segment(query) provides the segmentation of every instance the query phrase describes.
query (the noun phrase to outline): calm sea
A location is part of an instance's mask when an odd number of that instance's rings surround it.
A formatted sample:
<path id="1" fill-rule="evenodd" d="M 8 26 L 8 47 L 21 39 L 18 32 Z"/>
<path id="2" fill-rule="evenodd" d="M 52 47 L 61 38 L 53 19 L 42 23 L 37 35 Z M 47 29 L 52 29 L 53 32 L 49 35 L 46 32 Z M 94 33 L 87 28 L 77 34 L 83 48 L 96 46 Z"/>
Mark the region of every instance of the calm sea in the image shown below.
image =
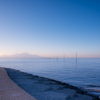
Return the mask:
<path id="1" fill-rule="evenodd" d="M 62 60 L 64 59 L 57 59 L 59 60 L 55 59 L 0 59 L 0 66 L 3 67 L 16 69 L 33 74 L 49 78 L 57 80 L 71 84 L 77 86 L 82 87 L 89 90 L 90 91 L 96 91 L 99 95 L 100 93 L 100 59 L 77 59 L 77 63 L 76 64 L 76 59 L 68 59 Z"/>

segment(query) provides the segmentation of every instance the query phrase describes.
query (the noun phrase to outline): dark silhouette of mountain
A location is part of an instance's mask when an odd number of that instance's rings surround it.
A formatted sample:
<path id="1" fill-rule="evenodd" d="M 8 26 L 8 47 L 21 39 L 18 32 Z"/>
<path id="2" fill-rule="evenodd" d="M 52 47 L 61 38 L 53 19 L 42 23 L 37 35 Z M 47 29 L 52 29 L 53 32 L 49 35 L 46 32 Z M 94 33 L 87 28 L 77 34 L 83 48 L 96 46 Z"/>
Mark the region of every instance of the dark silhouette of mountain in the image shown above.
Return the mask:
<path id="1" fill-rule="evenodd" d="M 41 56 L 28 54 L 27 52 L 24 53 L 11 55 L 4 55 L 0 56 L 0 58 L 41 58 Z"/>

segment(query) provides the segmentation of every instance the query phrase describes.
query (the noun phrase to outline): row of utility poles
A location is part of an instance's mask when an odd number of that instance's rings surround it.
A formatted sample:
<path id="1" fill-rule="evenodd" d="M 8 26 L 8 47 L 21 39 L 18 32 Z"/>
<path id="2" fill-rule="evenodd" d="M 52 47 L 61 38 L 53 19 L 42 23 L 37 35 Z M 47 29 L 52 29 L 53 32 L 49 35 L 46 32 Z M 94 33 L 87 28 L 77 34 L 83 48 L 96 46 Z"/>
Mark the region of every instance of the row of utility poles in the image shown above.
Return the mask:
<path id="1" fill-rule="evenodd" d="M 63 57 L 63 61 L 65 61 L 65 57 L 66 58 L 64 53 Z M 77 51 L 76 53 L 76 64 L 77 62 Z M 57 56 L 57 61 L 58 59 L 58 54 Z"/>

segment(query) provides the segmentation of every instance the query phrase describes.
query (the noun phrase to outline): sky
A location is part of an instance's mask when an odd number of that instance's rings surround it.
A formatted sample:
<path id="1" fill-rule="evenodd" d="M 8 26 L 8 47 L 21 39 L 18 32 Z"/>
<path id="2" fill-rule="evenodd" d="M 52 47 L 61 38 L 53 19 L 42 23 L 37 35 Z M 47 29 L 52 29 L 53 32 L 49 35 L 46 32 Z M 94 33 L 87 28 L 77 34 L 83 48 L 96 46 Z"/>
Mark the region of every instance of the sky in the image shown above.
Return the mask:
<path id="1" fill-rule="evenodd" d="M 30 54 L 36 54 L 40 56 L 49 57 L 54 57 L 58 56 L 61 57 L 64 55 L 69 58 L 71 57 L 75 57 L 77 52 L 78 59 L 79 58 L 100 58 L 100 0 L 0 0 L 0 56 L 3 55 L 10 55 L 18 53 L 28 52 Z"/>

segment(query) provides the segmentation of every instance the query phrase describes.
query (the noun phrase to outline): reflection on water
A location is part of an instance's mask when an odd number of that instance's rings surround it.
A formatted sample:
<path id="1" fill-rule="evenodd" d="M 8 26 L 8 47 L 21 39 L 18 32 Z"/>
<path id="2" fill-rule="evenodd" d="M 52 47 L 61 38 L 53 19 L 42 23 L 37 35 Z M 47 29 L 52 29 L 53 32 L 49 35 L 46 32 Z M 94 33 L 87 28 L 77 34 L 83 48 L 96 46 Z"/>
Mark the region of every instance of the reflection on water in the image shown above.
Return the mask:
<path id="1" fill-rule="evenodd" d="M 86 89 L 94 89 L 96 90 L 98 88 L 99 91 L 100 88 L 99 87 L 95 87 L 97 88 L 89 87 L 89 85 L 93 85 L 98 86 L 100 85 L 100 59 L 77 59 L 77 63 L 76 64 L 76 59 L 0 59 L 0 66 L 4 67 L 17 69 L 22 71 L 38 75 L 54 79 L 64 82 L 66 82 L 74 85 L 79 86 L 85 87 L 86 85 Z"/>
<path id="2" fill-rule="evenodd" d="M 100 95 L 100 86 L 94 85 L 88 85 L 83 88 L 89 92 L 89 93 L 97 95 Z"/>

